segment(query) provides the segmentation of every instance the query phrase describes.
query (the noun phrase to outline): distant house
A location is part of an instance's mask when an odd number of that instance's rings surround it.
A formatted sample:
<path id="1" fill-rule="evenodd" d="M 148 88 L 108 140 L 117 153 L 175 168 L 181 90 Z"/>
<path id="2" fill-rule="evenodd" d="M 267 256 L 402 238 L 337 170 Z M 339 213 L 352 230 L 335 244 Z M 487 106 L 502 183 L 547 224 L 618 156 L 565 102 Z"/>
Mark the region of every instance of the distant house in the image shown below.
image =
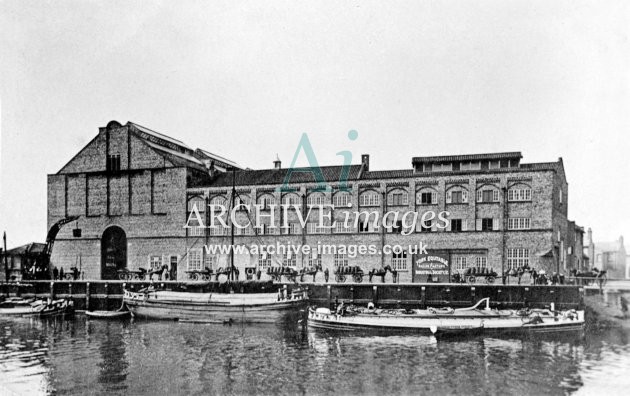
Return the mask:
<path id="1" fill-rule="evenodd" d="M 7 269 L 8 271 L 10 280 L 22 280 L 23 273 L 31 270 L 45 248 L 45 244 L 34 242 L 11 249 L 10 249 L 1 255 L 0 270 L 0 278 L 3 282 L 6 278 Z"/>
<path id="2" fill-rule="evenodd" d="M 601 270 L 605 270 L 608 272 L 608 276 L 614 278 L 623 278 L 628 276 L 627 263 L 627 256 L 623 236 L 620 236 L 618 240 L 614 242 L 599 242 L 595 244 L 595 258 L 593 266 Z"/>

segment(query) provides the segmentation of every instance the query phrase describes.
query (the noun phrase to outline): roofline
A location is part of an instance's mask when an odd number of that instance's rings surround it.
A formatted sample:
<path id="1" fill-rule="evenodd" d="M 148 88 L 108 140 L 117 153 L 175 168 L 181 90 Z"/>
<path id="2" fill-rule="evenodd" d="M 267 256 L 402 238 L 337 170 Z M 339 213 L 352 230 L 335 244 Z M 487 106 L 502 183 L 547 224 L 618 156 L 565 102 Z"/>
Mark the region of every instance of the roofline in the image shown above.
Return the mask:
<path id="1" fill-rule="evenodd" d="M 428 162 L 463 161 L 481 160 L 488 159 L 510 159 L 515 158 L 522 159 L 522 152 L 503 152 L 501 153 L 485 153 L 473 154 L 453 155 L 437 156 L 415 157 L 412 158 L 412 164 Z"/>

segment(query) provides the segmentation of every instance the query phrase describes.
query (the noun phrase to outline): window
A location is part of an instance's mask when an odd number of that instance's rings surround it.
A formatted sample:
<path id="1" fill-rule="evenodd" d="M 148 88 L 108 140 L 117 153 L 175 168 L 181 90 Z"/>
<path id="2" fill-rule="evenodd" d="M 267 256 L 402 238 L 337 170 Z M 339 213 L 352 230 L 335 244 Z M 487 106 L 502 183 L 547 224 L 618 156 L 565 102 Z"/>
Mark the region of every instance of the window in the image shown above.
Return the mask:
<path id="1" fill-rule="evenodd" d="M 467 203 L 468 201 L 468 192 L 465 190 L 451 190 L 453 191 L 448 191 L 446 197 L 446 203 L 451 203 L 456 204 Z"/>
<path id="2" fill-rule="evenodd" d="M 282 265 L 286 267 L 287 266 L 295 267 L 296 265 L 296 255 L 289 251 L 283 254 L 283 256 Z"/>
<path id="3" fill-rule="evenodd" d="M 365 233 L 370 232 L 369 227 L 369 222 L 366 218 L 366 220 L 360 221 L 358 224 L 359 232 L 361 233 Z"/>
<path id="4" fill-rule="evenodd" d="M 325 233 L 327 229 L 323 227 L 319 227 L 319 222 L 314 222 L 310 223 L 307 223 L 307 233 L 310 234 L 318 234 Z"/>
<path id="5" fill-rule="evenodd" d="M 432 171 L 434 172 L 447 171 L 451 171 L 452 169 L 452 164 L 450 163 L 434 163 L 432 167 Z"/>
<path id="6" fill-rule="evenodd" d="M 421 223 L 421 232 L 431 232 L 433 229 L 433 221 L 431 220 L 426 220 L 422 222 Z"/>
<path id="7" fill-rule="evenodd" d="M 508 269 L 512 269 L 520 267 L 524 267 L 529 266 L 530 254 L 529 249 L 519 248 L 507 248 L 507 265 Z"/>
<path id="8" fill-rule="evenodd" d="M 455 257 L 454 260 L 455 270 L 461 272 L 462 272 L 468 268 L 467 262 L 467 258 L 465 257 Z"/>
<path id="9" fill-rule="evenodd" d="M 208 254 L 207 253 L 204 257 L 204 267 L 208 269 L 214 269 L 215 257 Z"/>
<path id="10" fill-rule="evenodd" d="M 531 201 L 531 189 L 529 188 L 512 188 L 508 190 L 508 201 L 514 202 L 519 201 Z"/>
<path id="11" fill-rule="evenodd" d="M 493 230 L 493 218 L 485 218 L 481 219 L 481 231 L 489 231 Z"/>
<path id="12" fill-rule="evenodd" d="M 298 235 L 300 234 L 300 230 L 299 223 L 295 222 L 289 222 L 287 227 L 282 227 L 282 233 L 285 234 Z"/>
<path id="13" fill-rule="evenodd" d="M 120 154 L 115 154 L 117 155 L 108 155 L 107 157 L 106 170 L 113 173 L 120 172 L 121 168 Z"/>
<path id="14" fill-rule="evenodd" d="M 250 199 L 247 195 L 238 195 L 236 196 L 235 201 L 234 208 L 239 211 L 243 211 L 247 210 L 246 206 L 250 205 Z"/>
<path id="15" fill-rule="evenodd" d="M 346 228 L 343 220 L 339 220 L 336 222 L 335 229 L 335 233 L 348 233 L 352 230 L 351 229 L 350 225 L 347 227 Z"/>
<path id="16" fill-rule="evenodd" d="M 467 161 L 469 162 L 461 162 L 460 167 L 461 170 L 479 170 L 481 169 L 481 165 L 480 161 L 473 162 Z"/>
<path id="17" fill-rule="evenodd" d="M 149 258 L 149 268 L 152 270 L 159 269 L 162 265 L 162 256 L 152 255 Z"/>
<path id="18" fill-rule="evenodd" d="M 197 271 L 202 270 L 202 249 L 189 249 L 187 257 L 187 261 L 188 271 Z"/>
<path id="19" fill-rule="evenodd" d="M 487 258 L 482 256 L 478 256 L 480 257 L 476 257 L 475 262 L 475 266 L 478 268 L 487 268 Z"/>
<path id="20" fill-rule="evenodd" d="M 191 236 L 204 236 L 205 234 L 205 228 L 203 227 L 195 226 L 191 226 L 191 228 L 188 228 L 188 235 Z M 217 231 L 214 229 L 210 229 L 210 235 L 215 235 L 211 233 L 213 232 L 211 231 Z"/>
<path id="21" fill-rule="evenodd" d="M 559 191 L 559 201 L 561 205 L 563 202 L 563 191 L 561 188 Z"/>
<path id="22" fill-rule="evenodd" d="M 204 199 L 199 197 L 193 197 L 195 198 L 190 198 L 188 202 L 188 211 L 191 212 L 196 208 L 196 210 L 200 213 L 206 212 L 205 211 L 206 205 Z"/>
<path id="23" fill-rule="evenodd" d="M 347 207 L 351 206 L 351 203 L 350 194 L 345 192 L 340 192 L 336 194 L 335 195 L 333 199 L 333 205 L 336 207 Z"/>
<path id="24" fill-rule="evenodd" d="M 325 197 L 323 193 L 312 193 L 308 196 L 307 201 L 307 205 L 311 206 L 324 205 L 325 203 Z"/>
<path id="25" fill-rule="evenodd" d="M 380 205 L 380 201 L 378 193 L 374 191 L 368 191 L 360 195 L 360 205 L 363 206 L 376 206 Z"/>
<path id="26" fill-rule="evenodd" d="M 258 265 L 259 269 L 264 269 L 272 266 L 271 256 L 266 253 L 259 253 L 258 261 Z"/>
<path id="27" fill-rule="evenodd" d="M 508 229 L 511 230 L 521 230 L 530 229 L 530 219 L 528 218 L 509 218 L 508 221 Z"/>
<path id="28" fill-rule="evenodd" d="M 416 202 L 417 204 L 426 205 L 437 204 L 437 193 L 434 191 L 429 191 L 425 190 L 419 192 L 416 197 Z"/>
<path id="29" fill-rule="evenodd" d="M 500 168 L 500 161 L 496 160 L 498 161 L 489 161 L 489 169 L 496 169 Z"/>
<path id="30" fill-rule="evenodd" d="M 309 267 L 315 267 L 320 266 L 320 268 L 322 264 L 321 257 L 318 253 L 316 248 L 312 247 L 311 249 L 312 253 L 309 257 L 308 264 Z"/>
<path id="31" fill-rule="evenodd" d="M 347 254 L 336 253 L 334 255 L 334 266 L 337 267 L 347 266 L 348 264 Z"/>
<path id="32" fill-rule="evenodd" d="M 392 253 L 392 258 L 391 265 L 394 270 L 407 270 L 407 252 L 405 251 L 404 251 L 396 253 Z"/>
<path id="33" fill-rule="evenodd" d="M 295 194 L 286 194 L 282 199 L 282 205 L 290 206 L 292 209 L 295 205 L 299 205 L 300 201 L 299 197 Z"/>
<path id="34" fill-rule="evenodd" d="M 400 233 L 402 233 L 403 227 L 403 222 L 400 220 L 398 220 L 391 228 L 391 232 L 399 234 Z"/>
<path id="35" fill-rule="evenodd" d="M 480 189 L 478 190 L 477 191 L 477 202 L 498 202 L 499 200 L 499 191 L 495 189 Z"/>
<path id="36" fill-rule="evenodd" d="M 450 230 L 453 232 L 459 232 L 463 231 L 462 224 L 462 219 L 451 219 L 450 222 Z"/>
<path id="37" fill-rule="evenodd" d="M 270 209 L 270 206 L 275 204 L 275 198 L 271 195 L 269 193 L 258 198 L 258 204 L 261 205 L 263 210 L 266 210 Z"/>
<path id="38" fill-rule="evenodd" d="M 406 191 L 400 190 L 395 190 L 397 191 L 390 192 L 388 195 L 388 205 L 391 206 L 406 206 L 408 203 L 408 195 Z"/>

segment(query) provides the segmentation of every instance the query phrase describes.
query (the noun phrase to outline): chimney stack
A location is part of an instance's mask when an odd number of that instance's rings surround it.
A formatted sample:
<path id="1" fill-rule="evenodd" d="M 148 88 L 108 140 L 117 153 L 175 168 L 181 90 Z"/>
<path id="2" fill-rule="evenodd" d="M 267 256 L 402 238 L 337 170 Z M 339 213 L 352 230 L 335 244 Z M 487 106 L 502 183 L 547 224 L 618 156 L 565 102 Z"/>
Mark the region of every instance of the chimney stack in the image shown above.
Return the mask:
<path id="1" fill-rule="evenodd" d="M 369 154 L 362 154 L 362 158 L 361 162 L 363 166 L 364 169 L 363 170 L 365 171 L 369 171 Z"/>
<path id="2" fill-rule="evenodd" d="M 273 163 L 274 163 L 274 169 L 281 169 L 281 162 L 277 154 L 276 159 Z"/>

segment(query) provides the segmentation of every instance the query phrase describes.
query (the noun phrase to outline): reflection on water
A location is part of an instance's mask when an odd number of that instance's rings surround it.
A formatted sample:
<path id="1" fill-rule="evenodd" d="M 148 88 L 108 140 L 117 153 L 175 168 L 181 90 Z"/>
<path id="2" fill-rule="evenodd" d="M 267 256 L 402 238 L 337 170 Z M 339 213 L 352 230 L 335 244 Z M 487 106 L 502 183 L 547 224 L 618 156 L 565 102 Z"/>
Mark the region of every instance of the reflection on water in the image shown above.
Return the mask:
<path id="1" fill-rule="evenodd" d="M 601 393 L 604 389 L 608 394 L 623 393 L 629 384 L 625 373 L 630 365 L 629 333 L 619 330 L 579 337 L 563 337 L 559 339 L 478 337 L 464 340 L 438 341 L 431 336 L 408 335 L 378 336 L 369 334 L 317 331 L 303 327 L 295 317 L 276 325 L 230 326 L 169 322 L 128 321 L 93 321 L 79 315 L 75 320 L 0 319 L 0 394 L 293 394 L 403 394 L 420 393 L 451 394 L 526 394 Z"/>

